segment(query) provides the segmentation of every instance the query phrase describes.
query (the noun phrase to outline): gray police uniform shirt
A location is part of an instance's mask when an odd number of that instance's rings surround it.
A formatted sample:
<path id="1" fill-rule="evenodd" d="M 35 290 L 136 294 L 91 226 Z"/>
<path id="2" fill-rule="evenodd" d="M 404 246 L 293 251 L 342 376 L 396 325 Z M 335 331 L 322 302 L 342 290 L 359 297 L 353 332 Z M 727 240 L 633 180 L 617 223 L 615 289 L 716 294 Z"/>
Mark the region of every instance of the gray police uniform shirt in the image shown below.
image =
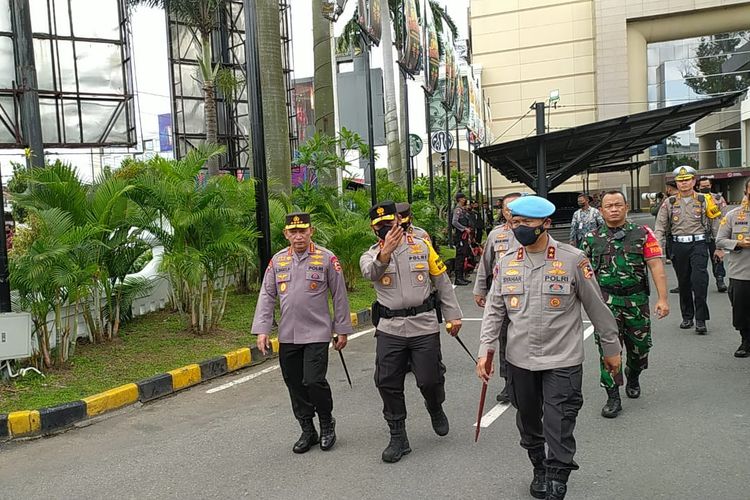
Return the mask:
<path id="1" fill-rule="evenodd" d="M 676 236 L 701 235 L 710 232 L 712 236 L 716 236 L 721 216 L 710 219 L 706 213 L 708 208 L 706 202 L 700 202 L 703 194 L 696 194 L 692 196 L 684 197 L 677 195 L 667 198 L 659 210 L 654 231 L 661 248 L 666 248 L 667 230 L 671 227 L 671 235 Z"/>
<path id="2" fill-rule="evenodd" d="M 487 294 L 487 278 L 493 271 L 495 263 L 508 251 L 516 248 L 518 244 L 511 228 L 507 224 L 496 227 L 489 233 L 477 271 L 475 283 L 473 290 L 474 295 L 485 297 Z"/>
<path id="3" fill-rule="evenodd" d="M 742 205 L 729 211 L 725 217 L 721 220 L 717 236 L 716 247 L 722 249 L 727 250 L 724 259 L 727 275 L 731 279 L 746 280 L 750 280 L 750 249 L 744 248 L 737 248 L 737 242 L 750 239 L 750 209 L 747 201 L 743 201 Z"/>
<path id="4" fill-rule="evenodd" d="M 431 242 L 431 239 L 427 231 L 419 227 L 413 225 L 409 225 L 408 234 L 410 234 L 414 237 L 422 239 L 428 242 Z"/>
<path id="5" fill-rule="evenodd" d="M 279 343 L 304 344 L 330 341 L 333 333 L 345 335 L 353 332 L 351 316 L 345 282 L 337 257 L 329 250 L 311 243 L 308 249 L 300 254 L 288 247 L 273 256 L 266 270 L 259 296 L 251 331 L 256 334 L 269 334 L 272 328 L 275 300 L 279 297 L 281 314 L 278 331 Z M 332 320 L 329 310 L 328 297 L 329 291 L 333 302 L 334 316 Z"/>
<path id="6" fill-rule="evenodd" d="M 616 320 L 602 298 L 600 289 L 589 261 L 581 250 L 564 243 L 559 243 L 550 236 L 547 249 L 542 253 L 528 254 L 524 246 L 508 251 L 495 265 L 495 274 L 484 311 L 480 339 L 479 357 L 484 357 L 490 348 L 496 348 L 501 326 L 506 315 L 510 320 L 507 335 L 506 360 L 515 366 L 532 371 L 555 369 L 580 365 L 584 359 L 583 328 L 580 305 L 582 305 L 600 336 L 604 356 L 618 355 L 621 351 Z"/>
<path id="7" fill-rule="evenodd" d="M 461 206 L 457 206 L 454 210 L 452 218 L 452 226 L 460 231 L 464 231 L 469 228 L 461 223 L 460 220 L 465 217 L 468 218 L 468 214 L 466 209 Z"/>
<path id="8" fill-rule="evenodd" d="M 406 234 L 398 247 L 394 250 L 388 263 L 382 263 L 377 259 L 383 243 L 378 242 L 360 257 L 360 267 L 364 277 L 373 282 L 378 302 L 389 309 L 398 310 L 422 305 L 429 298 L 433 285 L 437 292 L 444 320 L 462 319 L 462 313 L 446 268 L 442 261 L 428 241 Z M 439 332 L 436 311 L 432 310 L 408 317 L 381 318 L 377 330 L 391 335 L 403 337 L 415 337 Z"/>

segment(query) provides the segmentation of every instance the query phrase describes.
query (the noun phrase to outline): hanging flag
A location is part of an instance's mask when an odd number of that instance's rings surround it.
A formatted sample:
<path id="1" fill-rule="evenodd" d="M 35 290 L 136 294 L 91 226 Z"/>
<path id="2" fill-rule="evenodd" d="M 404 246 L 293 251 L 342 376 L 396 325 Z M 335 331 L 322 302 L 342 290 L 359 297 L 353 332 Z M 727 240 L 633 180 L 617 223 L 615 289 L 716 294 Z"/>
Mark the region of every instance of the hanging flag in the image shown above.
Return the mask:
<path id="1" fill-rule="evenodd" d="M 368 36 L 375 46 L 379 45 L 382 33 L 380 0 L 358 0 L 358 22 L 363 29 L 367 32 Z"/>
<path id="2" fill-rule="evenodd" d="M 460 127 L 464 127 L 467 125 L 464 123 L 465 105 L 464 99 L 465 95 L 465 91 L 464 84 L 465 77 L 459 77 L 457 81 L 456 100 L 455 113 L 456 119 Z"/>
<path id="3" fill-rule="evenodd" d="M 403 0 L 404 11 L 403 14 L 404 28 L 403 32 L 404 40 L 401 56 L 399 62 L 403 69 L 408 73 L 413 75 L 419 73 L 421 50 L 422 52 L 421 35 L 421 31 L 415 3 L 415 0 Z"/>
<path id="4" fill-rule="evenodd" d="M 424 26 L 425 38 L 424 42 L 425 50 L 427 54 L 425 68 L 425 89 L 431 96 L 437 88 L 440 69 L 440 57 L 437 33 L 434 22 L 433 14 L 428 1 L 424 0 L 425 11 L 425 21 Z"/>

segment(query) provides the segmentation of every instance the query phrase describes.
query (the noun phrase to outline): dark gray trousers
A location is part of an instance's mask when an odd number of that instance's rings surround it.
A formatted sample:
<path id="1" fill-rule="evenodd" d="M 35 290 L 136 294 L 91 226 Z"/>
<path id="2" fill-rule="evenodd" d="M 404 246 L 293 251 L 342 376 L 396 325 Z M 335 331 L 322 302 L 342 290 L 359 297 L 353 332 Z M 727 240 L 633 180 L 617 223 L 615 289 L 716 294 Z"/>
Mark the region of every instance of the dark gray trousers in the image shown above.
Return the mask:
<path id="1" fill-rule="evenodd" d="M 392 335 L 376 330 L 376 362 L 374 380 L 383 402 L 383 413 L 386 420 L 404 420 L 407 415 L 404 393 L 405 376 L 409 366 L 416 379 L 417 385 L 425 400 L 428 410 L 438 410 L 445 400 L 444 381 L 445 367 L 442 361 L 439 333 L 406 338 Z"/>
<path id="2" fill-rule="evenodd" d="M 543 454 L 545 442 L 548 448 L 548 452 L 544 461 L 548 478 L 566 482 L 570 472 L 579 468 L 573 459 L 576 451 L 576 442 L 573 434 L 575 427 L 577 415 L 583 404 L 582 388 L 582 365 L 541 371 L 530 371 L 507 363 L 508 375 L 508 390 L 512 405 L 517 409 L 516 421 L 521 437 L 520 445 L 532 454 Z"/>

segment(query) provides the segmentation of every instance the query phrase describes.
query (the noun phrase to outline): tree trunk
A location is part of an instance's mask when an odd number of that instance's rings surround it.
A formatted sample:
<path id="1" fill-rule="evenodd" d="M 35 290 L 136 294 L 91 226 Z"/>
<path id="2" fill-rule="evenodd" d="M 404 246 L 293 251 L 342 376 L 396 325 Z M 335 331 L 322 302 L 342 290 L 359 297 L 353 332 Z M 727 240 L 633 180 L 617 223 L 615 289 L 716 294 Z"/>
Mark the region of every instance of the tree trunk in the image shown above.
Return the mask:
<path id="1" fill-rule="evenodd" d="M 213 79 L 204 74 L 203 77 L 204 110 L 206 133 L 206 142 L 209 144 L 218 144 L 218 127 L 215 85 Z M 204 65 L 210 70 L 213 66 L 211 51 L 211 42 L 209 36 L 202 36 L 203 58 Z M 219 157 L 215 156 L 208 160 L 207 166 L 209 177 L 218 175 L 219 171 Z"/>
<path id="2" fill-rule="evenodd" d="M 332 56 L 333 46 L 332 23 L 322 16 L 322 0 L 311 0 L 312 10 L 314 65 L 314 92 L 315 114 L 315 131 L 335 138 L 336 132 L 335 105 L 335 96 L 333 82 L 333 73 Z M 332 186 L 338 186 L 336 172 L 328 172 L 318 171 L 318 179 L 321 184 Z"/>
<path id="3" fill-rule="evenodd" d="M 256 2 L 258 24 L 259 54 L 261 70 L 260 76 L 263 100 L 264 134 L 268 177 L 274 181 L 268 185 L 272 192 L 291 194 L 291 161 L 287 99 L 283 70 L 280 25 L 280 12 L 277 0 Z"/>

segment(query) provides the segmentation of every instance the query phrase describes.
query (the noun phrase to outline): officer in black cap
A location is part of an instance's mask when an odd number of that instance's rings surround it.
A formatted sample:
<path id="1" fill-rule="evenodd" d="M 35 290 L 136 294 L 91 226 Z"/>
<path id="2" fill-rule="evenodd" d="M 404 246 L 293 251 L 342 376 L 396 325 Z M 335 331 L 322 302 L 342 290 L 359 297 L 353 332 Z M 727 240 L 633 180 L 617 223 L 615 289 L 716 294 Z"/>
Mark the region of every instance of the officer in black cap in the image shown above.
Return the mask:
<path id="1" fill-rule="evenodd" d="M 454 267 L 455 275 L 455 285 L 462 286 L 471 284 L 464 276 L 464 265 L 467 258 L 469 258 L 471 249 L 470 244 L 471 233 L 470 220 L 467 207 L 467 198 L 463 193 L 459 192 L 454 196 L 457 203 L 451 219 L 454 232 L 454 244 L 456 248 L 456 255 Z"/>
<path id="2" fill-rule="evenodd" d="M 411 208 L 411 204 L 405 202 L 395 203 L 400 219 L 401 225 L 406 233 L 425 240 L 431 243 L 431 239 L 427 231 L 413 224 L 413 216 Z"/>

